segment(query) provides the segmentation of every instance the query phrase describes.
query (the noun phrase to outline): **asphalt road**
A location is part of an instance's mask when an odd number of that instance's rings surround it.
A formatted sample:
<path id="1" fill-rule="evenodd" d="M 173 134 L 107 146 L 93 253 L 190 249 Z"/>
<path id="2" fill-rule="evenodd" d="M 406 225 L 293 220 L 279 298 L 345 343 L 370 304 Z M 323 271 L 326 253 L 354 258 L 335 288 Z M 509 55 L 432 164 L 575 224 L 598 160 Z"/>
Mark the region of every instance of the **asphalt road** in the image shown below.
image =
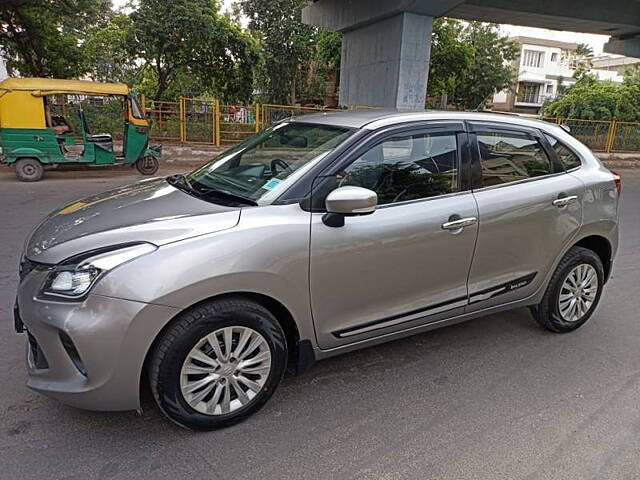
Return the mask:
<path id="1" fill-rule="evenodd" d="M 552 334 L 540 329 L 524 309 L 492 316 L 320 362 L 304 377 L 287 377 L 268 405 L 253 418 L 232 428 L 212 433 L 189 433 L 164 420 L 152 402 L 146 402 L 144 414 L 86 412 L 67 407 L 26 389 L 23 359 L 25 338 L 11 330 L 10 314 L 17 283 L 17 266 L 24 236 L 49 210 L 81 196 L 138 179 L 132 173 L 56 172 L 38 184 L 17 183 L 7 170 L 0 170 L 1 231 L 0 294 L 0 479 L 75 478 L 151 479 L 358 478 L 387 479 L 640 479 L 640 170 L 623 171 L 622 243 L 614 274 L 593 321 L 569 336 Z"/>

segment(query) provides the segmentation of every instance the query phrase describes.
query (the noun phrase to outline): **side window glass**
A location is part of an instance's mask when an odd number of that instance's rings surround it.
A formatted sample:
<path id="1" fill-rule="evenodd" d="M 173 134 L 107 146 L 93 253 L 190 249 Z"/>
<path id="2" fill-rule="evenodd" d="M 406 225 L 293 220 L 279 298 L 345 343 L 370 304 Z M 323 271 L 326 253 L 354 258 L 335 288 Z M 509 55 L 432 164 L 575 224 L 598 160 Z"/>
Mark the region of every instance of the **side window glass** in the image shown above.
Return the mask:
<path id="1" fill-rule="evenodd" d="M 376 191 L 379 205 L 389 204 L 431 197 L 456 192 L 458 188 L 458 166 L 457 139 L 454 133 L 447 134 L 423 134 L 395 137 L 378 144 L 358 158 L 337 176 L 337 186 L 359 186 Z"/>
<path id="2" fill-rule="evenodd" d="M 549 135 L 544 135 L 555 151 L 558 157 L 565 168 L 567 170 L 573 169 L 581 166 L 581 161 L 577 154 L 574 153 L 571 149 L 561 142 L 555 138 Z"/>
<path id="3" fill-rule="evenodd" d="M 541 144 L 532 136 L 523 132 L 508 132 L 481 132 L 477 134 L 484 186 L 492 186 L 547 175 L 553 173 L 553 167 Z"/>

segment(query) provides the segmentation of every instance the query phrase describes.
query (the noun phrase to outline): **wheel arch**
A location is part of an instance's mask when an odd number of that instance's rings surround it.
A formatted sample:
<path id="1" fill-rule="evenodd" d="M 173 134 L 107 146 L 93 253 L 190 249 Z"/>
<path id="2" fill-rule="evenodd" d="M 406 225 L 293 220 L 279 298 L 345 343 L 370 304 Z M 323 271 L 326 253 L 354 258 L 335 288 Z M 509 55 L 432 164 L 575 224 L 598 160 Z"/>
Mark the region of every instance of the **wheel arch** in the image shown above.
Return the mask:
<path id="1" fill-rule="evenodd" d="M 49 159 L 47 153 L 41 150 L 33 148 L 25 147 L 20 147 L 7 152 L 6 153 L 7 159 L 7 163 L 14 163 L 22 159 L 28 158 L 36 160 L 43 164 L 43 165 L 49 163 Z"/>
<path id="2" fill-rule="evenodd" d="M 613 250 L 611 242 L 605 237 L 600 235 L 594 234 L 582 238 L 573 245 L 575 247 L 580 247 L 588 249 L 596 253 L 601 260 L 603 265 L 605 276 L 605 282 L 608 280 L 611 272 L 612 264 L 612 252 Z"/>
<path id="3" fill-rule="evenodd" d="M 205 302 L 233 298 L 240 298 L 252 301 L 262 306 L 272 313 L 284 331 L 287 344 L 288 356 L 287 368 L 295 374 L 302 374 L 315 360 L 313 356 L 313 348 L 308 340 L 300 341 L 299 329 L 293 316 L 287 307 L 278 300 L 265 294 L 245 291 L 238 291 L 210 296 L 199 301 L 180 311 L 162 327 L 148 347 L 140 374 L 139 384 L 141 392 L 141 397 L 144 389 L 148 388 L 147 376 L 149 363 L 153 352 L 159 340 L 175 321 L 182 312 L 198 307 Z"/>

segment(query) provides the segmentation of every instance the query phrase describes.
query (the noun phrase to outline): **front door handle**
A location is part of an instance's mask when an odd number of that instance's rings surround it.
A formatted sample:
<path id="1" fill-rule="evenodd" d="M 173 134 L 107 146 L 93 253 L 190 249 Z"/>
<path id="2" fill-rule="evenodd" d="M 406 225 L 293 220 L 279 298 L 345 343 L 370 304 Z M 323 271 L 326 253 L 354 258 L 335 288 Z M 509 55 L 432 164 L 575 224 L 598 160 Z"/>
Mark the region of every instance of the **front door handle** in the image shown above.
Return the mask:
<path id="1" fill-rule="evenodd" d="M 575 196 L 568 196 L 560 198 L 557 199 L 552 202 L 554 206 L 561 208 L 566 206 L 577 201 L 578 200 L 578 196 L 573 195 Z"/>
<path id="2" fill-rule="evenodd" d="M 469 218 L 464 218 L 447 222 L 442 225 L 442 229 L 450 231 L 454 231 L 459 230 L 466 227 L 471 226 L 476 224 L 478 220 L 476 217 L 467 217 Z"/>

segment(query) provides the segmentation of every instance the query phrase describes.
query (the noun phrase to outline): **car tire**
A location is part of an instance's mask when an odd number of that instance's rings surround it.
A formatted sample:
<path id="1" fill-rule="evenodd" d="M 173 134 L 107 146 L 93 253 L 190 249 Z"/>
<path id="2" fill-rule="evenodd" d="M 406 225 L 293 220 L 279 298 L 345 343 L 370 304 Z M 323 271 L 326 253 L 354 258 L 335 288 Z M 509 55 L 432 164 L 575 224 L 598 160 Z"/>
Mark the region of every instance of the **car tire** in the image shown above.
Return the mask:
<path id="1" fill-rule="evenodd" d="M 25 182 L 35 182 L 41 180 L 44 175 L 44 168 L 41 162 L 34 158 L 22 158 L 16 161 L 15 166 L 16 175 L 19 180 Z"/>
<path id="2" fill-rule="evenodd" d="M 147 156 L 137 160 L 135 163 L 135 166 L 139 173 L 147 176 L 155 174 L 159 168 L 159 163 L 158 159 L 152 156 Z"/>
<path id="3" fill-rule="evenodd" d="M 205 302 L 180 314 L 157 341 L 152 354 L 149 371 L 149 381 L 154 398 L 165 415 L 179 425 L 193 430 L 212 430 L 229 426 L 244 420 L 264 406 L 279 384 L 285 372 L 288 356 L 285 336 L 275 317 L 266 309 L 258 304 L 240 297 Z"/>
<path id="4" fill-rule="evenodd" d="M 598 305 L 602 292 L 605 278 L 603 265 L 599 256 L 591 250 L 580 247 L 572 247 L 560 262 L 553 275 L 541 303 L 531 309 L 533 315 L 537 322 L 546 329 L 556 333 L 567 333 L 575 330 L 585 324 L 593 314 Z"/>

